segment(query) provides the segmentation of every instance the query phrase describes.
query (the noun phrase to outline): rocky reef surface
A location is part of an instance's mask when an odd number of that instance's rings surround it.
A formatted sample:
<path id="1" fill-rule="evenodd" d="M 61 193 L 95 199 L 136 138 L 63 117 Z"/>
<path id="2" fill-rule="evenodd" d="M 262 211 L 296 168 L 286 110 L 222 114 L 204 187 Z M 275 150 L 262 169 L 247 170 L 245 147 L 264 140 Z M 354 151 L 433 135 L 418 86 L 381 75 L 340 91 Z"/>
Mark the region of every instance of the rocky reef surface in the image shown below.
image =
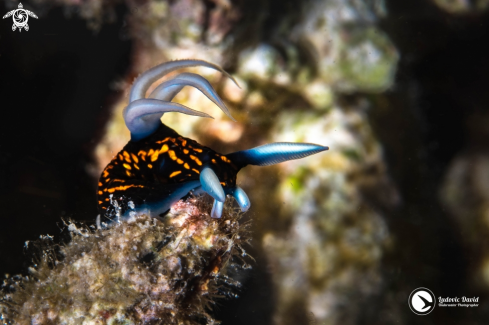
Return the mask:
<path id="1" fill-rule="evenodd" d="M 209 313 L 219 297 L 227 296 L 234 297 L 239 291 L 240 283 L 227 276 L 247 267 L 247 256 L 245 244 L 249 241 L 249 222 L 240 222 L 241 214 L 228 203 L 225 207 L 222 220 L 210 219 L 211 204 L 202 197 L 193 197 L 175 204 L 166 217 L 161 220 L 144 216 L 133 217 L 132 220 L 101 229 L 96 229 L 67 222 L 65 226 L 71 237 L 69 243 L 62 245 L 54 245 L 52 236 L 42 236 L 38 242 L 25 243 L 39 249 L 38 262 L 29 268 L 30 274 L 24 277 L 18 276 L 4 279 L 3 289 L 8 292 L 0 301 L 0 318 L 3 324 L 201 324 L 202 320 L 207 324 L 219 324 Z"/>

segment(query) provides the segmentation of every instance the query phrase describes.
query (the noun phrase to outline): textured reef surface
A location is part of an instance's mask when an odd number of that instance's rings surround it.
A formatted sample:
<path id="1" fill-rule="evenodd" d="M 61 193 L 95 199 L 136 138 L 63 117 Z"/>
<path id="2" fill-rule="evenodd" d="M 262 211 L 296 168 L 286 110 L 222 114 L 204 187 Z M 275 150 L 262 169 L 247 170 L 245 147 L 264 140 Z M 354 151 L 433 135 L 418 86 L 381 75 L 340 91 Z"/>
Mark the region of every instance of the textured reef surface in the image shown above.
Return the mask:
<path id="1" fill-rule="evenodd" d="M 52 238 L 42 236 L 38 242 L 28 244 L 40 250 L 37 263 L 30 268 L 28 276 L 10 278 L 4 281 L 3 289 L 10 292 L 0 302 L 0 313 L 3 324 L 202 324 L 217 324 L 209 312 L 220 296 L 234 297 L 239 291 L 240 283 L 227 276 L 248 267 L 246 260 L 250 261 L 244 248 L 249 240 L 249 223 L 239 221 L 242 214 L 227 204 L 224 209 L 222 220 L 211 219 L 209 215 L 212 204 L 201 197 L 193 197 L 175 204 L 169 214 L 161 220 L 144 216 L 139 216 L 106 229 L 93 229 L 68 222 L 66 227 L 72 238 L 67 245 L 53 245 Z"/>

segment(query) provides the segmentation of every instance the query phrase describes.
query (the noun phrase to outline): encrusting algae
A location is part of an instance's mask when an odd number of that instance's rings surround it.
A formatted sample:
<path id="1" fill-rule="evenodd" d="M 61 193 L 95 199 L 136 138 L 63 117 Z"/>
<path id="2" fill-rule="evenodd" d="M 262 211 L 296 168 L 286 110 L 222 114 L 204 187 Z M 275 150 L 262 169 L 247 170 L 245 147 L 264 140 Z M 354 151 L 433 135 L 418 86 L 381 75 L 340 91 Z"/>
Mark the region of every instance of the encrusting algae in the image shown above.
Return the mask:
<path id="1" fill-rule="evenodd" d="M 221 219 L 210 219 L 211 203 L 203 196 L 190 198 L 175 204 L 167 215 L 161 219 L 139 216 L 107 228 L 98 230 L 68 222 L 67 227 L 72 238 L 68 244 L 59 246 L 51 245 L 43 253 L 38 264 L 30 268 L 30 276 L 6 278 L 3 288 L 6 293 L 0 303 L 0 318 L 4 324 L 219 324 L 209 313 L 215 298 L 225 296 L 234 297 L 240 284 L 227 276 L 225 272 L 231 268 L 243 269 L 249 267 L 244 259 L 247 255 L 242 246 L 249 243 L 248 222 L 239 223 L 242 213 L 227 202 Z"/>

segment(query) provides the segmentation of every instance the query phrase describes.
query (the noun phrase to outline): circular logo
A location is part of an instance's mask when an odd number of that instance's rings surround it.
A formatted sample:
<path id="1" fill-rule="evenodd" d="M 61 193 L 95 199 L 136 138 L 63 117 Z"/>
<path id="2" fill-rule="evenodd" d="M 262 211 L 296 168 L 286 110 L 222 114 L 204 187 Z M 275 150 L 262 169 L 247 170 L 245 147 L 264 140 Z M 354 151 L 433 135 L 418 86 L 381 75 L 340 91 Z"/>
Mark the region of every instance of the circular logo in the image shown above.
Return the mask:
<path id="1" fill-rule="evenodd" d="M 430 313 L 435 307 L 436 303 L 436 298 L 432 291 L 426 288 L 421 287 L 416 289 L 411 293 L 409 297 L 408 302 L 410 308 L 415 314 L 420 315 L 426 315 Z"/>
<path id="2" fill-rule="evenodd" d="M 28 16 L 24 9 L 17 9 L 13 15 L 13 19 L 14 23 L 17 27 L 22 27 L 26 25 L 28 20 Z"/>

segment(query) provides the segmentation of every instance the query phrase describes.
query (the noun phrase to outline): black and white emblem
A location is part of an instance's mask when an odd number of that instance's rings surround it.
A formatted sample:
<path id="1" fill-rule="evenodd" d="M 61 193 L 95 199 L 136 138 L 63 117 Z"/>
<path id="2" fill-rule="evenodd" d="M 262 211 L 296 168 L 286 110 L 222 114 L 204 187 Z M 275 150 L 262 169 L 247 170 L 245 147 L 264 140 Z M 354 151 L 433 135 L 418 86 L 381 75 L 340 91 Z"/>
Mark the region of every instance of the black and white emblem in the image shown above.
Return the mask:
<path id="1" fill-rule="evenodd" d="M 30 16 L 37 19 L 39 17 L 32 12 L 23 8 L 23 4 L 19 3 L 18 8 L 11 11 L 4 15 L 3 18 L 4 19 L 9 17 L 12 16 L 13 20 L 12 30 L 14 31 L 18 29 L 20 33 L 23 27 L 27 32 L 29 29 L 29 27 L 27 23 L 28 21 L 28 17 Z"/>
<path id="2" fill-rule="evenodd" d="M 421 287 L 414 290 L 410 295 L 408 301 L 409 306 L 413 312 L 418 315 L 426 315 L 430 313 L 435 307 L 436 303 L 436 298 L 432 291 L 426 288 Z"/>

